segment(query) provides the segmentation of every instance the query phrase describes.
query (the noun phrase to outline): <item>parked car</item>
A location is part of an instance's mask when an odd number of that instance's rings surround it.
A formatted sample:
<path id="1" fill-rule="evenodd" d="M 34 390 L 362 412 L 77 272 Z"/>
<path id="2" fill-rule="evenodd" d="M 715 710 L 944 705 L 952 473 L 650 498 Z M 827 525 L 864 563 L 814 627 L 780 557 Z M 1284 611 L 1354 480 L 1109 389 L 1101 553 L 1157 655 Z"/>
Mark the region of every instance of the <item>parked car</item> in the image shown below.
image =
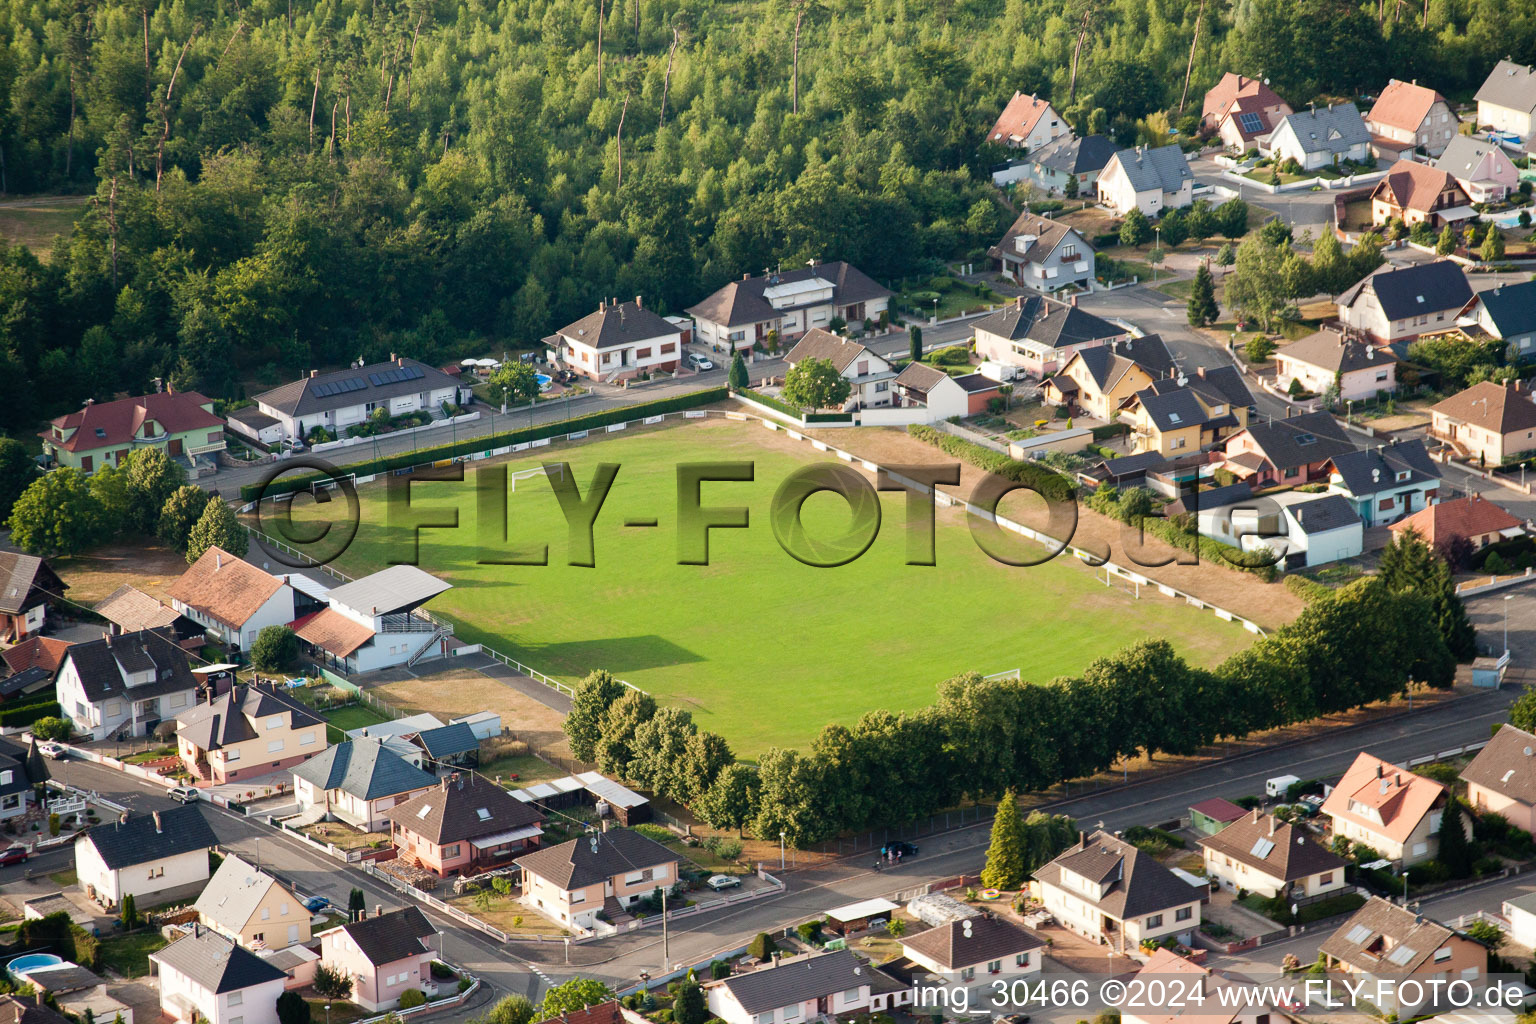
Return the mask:
<path id="1" fill-rule="evenodd" d="M 690 353 L 687 360 L 691 368 L 701 372 L 715 369 L 715 365 L 711 359 L 699 353 Z"/>
<path id="2" fill-rule="evenodd" d="M 305 909 L 312 913 L 319 913 L 328 908 L 331 904 L 328 898 L 321 896 L 313 896 L 303 900 L 303 905 Z"/>
<path id="3" fill-rule="evenodd" d="M 182 785 L 172 788 L 168 793 L 169 797 L 185 804 L 197 802 L 200 798 L 199 792 L 196 788 L 189 786 Z"/>
<path id="4" fill-rule="evenodd" d="M 707 879 L 706 884 L 713 890 L 720 891 L 731 888 L 738 887 L 742 884 L 740 878 L 736 876 L 720 874 L 716 874 Z"/>
<path id="5" fill-rule="evenodd" d="M 25 845 L 15 844 L 0 850 L 0 866 L 7 866 L 25 862 L 31 854 Z"/>
<path id="6" fill-rule="evenodd" d="M 53 742 L 45 742 L 38 745 L 38 751 L 45 757 L 54 760 L 61 760 L 66 758 L 68 754 L 67 749 L 60 744 Z"/>

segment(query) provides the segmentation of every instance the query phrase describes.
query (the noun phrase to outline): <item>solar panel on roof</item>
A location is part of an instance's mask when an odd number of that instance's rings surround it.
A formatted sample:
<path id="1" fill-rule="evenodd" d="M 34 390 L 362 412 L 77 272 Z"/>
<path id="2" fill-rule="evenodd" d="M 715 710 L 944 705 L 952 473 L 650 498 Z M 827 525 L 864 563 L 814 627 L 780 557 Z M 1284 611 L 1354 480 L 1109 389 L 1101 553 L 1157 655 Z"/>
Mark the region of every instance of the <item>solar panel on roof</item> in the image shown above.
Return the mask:
<path id="1" fill-rule="evenodd" d="M 383 382 L 380 374 L 376 373 L 370 373 L 368 376 L 369 381 L 375 386 L 382 386 Z"/>
<path id="2" fill-rule="evenodd" d="M 1261 131 L 1263 127 L 1262 119 L 1259 114 L 1251 112 L 1244 112 L 1239 115 L 1239 121 L 1242 128 L 1245 132 L 1253 133 Z"/>

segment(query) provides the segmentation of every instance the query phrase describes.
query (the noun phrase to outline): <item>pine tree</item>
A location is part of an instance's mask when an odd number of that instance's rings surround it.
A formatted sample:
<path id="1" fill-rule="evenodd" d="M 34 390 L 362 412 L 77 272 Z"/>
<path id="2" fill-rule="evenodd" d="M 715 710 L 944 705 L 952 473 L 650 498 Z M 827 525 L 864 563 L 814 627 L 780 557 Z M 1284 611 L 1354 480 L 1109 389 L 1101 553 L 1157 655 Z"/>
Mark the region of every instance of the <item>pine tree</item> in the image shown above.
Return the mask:
<path id="1" fill-rule="evenodd" d="M 131 930 L 137 927 L 139 923 L 139 918 L 134 895 L 130 893 L 124 896 L 121 907 L 121 924 L 125 931 Z"/>
<path id="2" fill-rule="evenodd" d="M 1478 255 L 1481 261 L 1487 263 L 1493 263 L 1502 260 L 1505 254 L 1505 247 L 1502 235 L 1496 225 L 1490 224 L 1486 235 L 1479 249 Z"/>
<path id="3" fill-rule="evenodd" d="M 1438 860 L 1447 868 L 1452 878 L 1464 878 L 1472 874 L 1473 852 L 1465 831 L 1464 816 L 1459 800 L 1452 793 L 1443 813 L 1438 834 L 1439 842 Z"/>
<path id="4" fill-rule="evenodd" d="M 912 362 L 917 362 L 921 361 L 922 355 L 922 332 L 921 327 L 917 326 L 910 327 L 910 345 L 909 356 Z"/>
<path id="5" fill-rule="evenodd" d="M 1378 573 L 1390 591 L 1397 592 L 1415 591 L 1429 601 L 1431 617 L 1451 653 L 1460 661 L 1466 661 L 1475 656 L 1475 631 L 1468 618 L 1464 604 L 1456 593 L 1450 565 L 1415 530 L 1409 529 L 1401 534 L 1383 550 L 1378 565 Z"/>
<path id="6" fill-rule="evenodd" d="M 1025 848 L 1023 825 L 1019 812 L 1016 793 L 1010 788 L 998 806 L 994 820 L 985 865 L 981 874 L 983 886 L 1012 891 L 1022 888 L 1026 879 Z"/>
<path id="7" fill-rule="evenodd" d="M 728 382 L 731 389 L 739 391 L 748 387 L 749 381 L 746 365 L 741 352 L 737 351 L 733 357 L 729 371 Z"/>
<path id="8" fill-rule="evenodd" d="M 1214 280 L 1208 265 L 1202 263 L 1196 274 L 1187 307 L 1188 322 L 1193 326 L 1203 326 L 1216 320 L 1219 314 L 1219 310 L 1214 293 Z"/>
<path id="9" fill-rule="evenodd" d="M 1456 234 L 1451 224 L 1447 223 L 1442 230 L 1438 238 L 1435 249 L 1437 255 L 1448 255 L 1454 252 L 1457 244 Z"/>
<path id="10" fill-rule="evenodd" d="M 674 998 L 673 1017 L 674 1024 L 704 1024 L 711 1017 L 701 988 L 690 971 L 680 984 Z"/>

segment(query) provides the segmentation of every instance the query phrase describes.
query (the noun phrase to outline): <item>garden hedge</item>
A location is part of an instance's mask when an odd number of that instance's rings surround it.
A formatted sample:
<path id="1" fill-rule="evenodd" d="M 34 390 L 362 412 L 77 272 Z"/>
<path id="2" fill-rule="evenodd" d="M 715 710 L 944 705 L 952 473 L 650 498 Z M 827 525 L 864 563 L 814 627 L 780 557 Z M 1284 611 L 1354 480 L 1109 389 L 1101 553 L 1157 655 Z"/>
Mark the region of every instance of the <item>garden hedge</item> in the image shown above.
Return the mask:
<path id="1" fill-rule="evenodd" d="M 776 398 L 748 388 L 742 388 L 737 392 L 753 401 L 781 412 L 797 420 L 801 418 L 802 414 L 800 410 Z"/>
<path id="2" fill-rule="evenodd" d="M 17 727 L 30 725 L 43 717 L 62 717 L 61 707 L 58 701 L 50 698 L 36 703 L 6 708 L 0 711 L 0 727 Z"/>
<path id="3" fill-rule="evenodd" d="M 924 425 L 910 425 L 907 430 L 911 436 L 986 471 L 1030 486 L 1050 501 L 1074 501 L 1076 488 L 1070 479 L 1042 465 L 1014 460 L 1006 455 Z"/>
<path id="4" fill-rule="evenodd" d="M 573 418 L 456 442 L 338 466 L 338 473 L 366 476 L 399 469 L 410 468 L 502 447 L 603 427 L 613 424 L 711 404 L 727 398 L 728 390 L 724 385 L 669 398 L 596 412 Z M 314 483 L 328 479 L 321 474 L 303 474 L 276 479 L 264 490 L 268 497 L 306 490 Z M 241 486 L 241 500 L 252 501 L 264 491 L 259 483 Z"/>

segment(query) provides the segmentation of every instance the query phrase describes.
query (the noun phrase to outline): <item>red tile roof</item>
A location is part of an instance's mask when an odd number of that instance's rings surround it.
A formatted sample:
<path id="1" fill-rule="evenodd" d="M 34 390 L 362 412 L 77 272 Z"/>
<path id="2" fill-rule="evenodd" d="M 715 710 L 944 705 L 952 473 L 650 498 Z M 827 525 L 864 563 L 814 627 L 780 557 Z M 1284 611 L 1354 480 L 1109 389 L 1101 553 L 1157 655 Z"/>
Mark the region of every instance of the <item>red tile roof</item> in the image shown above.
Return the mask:
<path id="1" fill-rule="evenodd" d="M 1478 494 L 1468 498 L 1460 498 L 1431 505 L 1392 525 L 1390 529 L 1399 534 L 1409 529 L 1415 530 L 1431 545 L 1445 544 L 1457 536 L 1467 538 L 1521 528 L 1521 521 L 1501 507 Z"/>
<path id="2" fill-rule="evenodd" d="M 1049 108 L 1049 102 L 1032 94 L 1027 96 L 1020 92 L 1016 92 L 995 123 L 990 134 L 992 140 L 1000 140 L 1012 136 L 1026 138 Z"/>
<path id="3" fill-rule="evenodd" d="M 169 597 L 230 627 L 242 627 L 284 585 L 284 581 L 213 545 L 168 589 Z"/>
<path id="4" fill-rule="evenodd" d="M 1231 108 L 1241 100 L 1243 109 L 1258 111 L 1264 107 L 1284 105 L 1284 101 L 1262 81 L 1227 72 L 1214 87 L 1205 94 L 1201 118 L 1215 118 L 1218 122 L 1230 112 Z"/>
<path id="5" fill-rule="evenodd" d="M 62 662 L 65 650 L 71 646 L 70 642 L 54 638 L 35 636 L 3 652 L 0 657 L 15 675 L 34 667 L 40 666 L 51 672 L 56 671 Z"/>
<path id="6" fill-rule="evenodd" d="M 298 636 L 338 657 L 348 657 L 375 635 L 372 629 L 353 620 L 332 608 L 327 608 L 295 620 L 292 627 Z"/>
<path id="7" fill-rule="evenodd" d="M 75 431 L 65 440 L 58 440 L 53 429 L 40 435 L 62 449 L 72 452 L 88 451 L 132 443 L 146 421 L 154 421 L 164 433 L 173 434 L 202 428 L 221 429 L 225 422 L 202 406 L 211 404 L 212 400 L 196 392 L 162 393 L 88 405 L 77 411 L 50 421 L 52 426 L 62 432 Z"/>
<path id="8" fill-rule="evenodd" d="M 1384 89 L 1366 117 L 1374 125 L 1384 125 L 1406 131 L 1417 131 L 1437 100 L 1450 105 L 1444 97 L 1434 90 L 1416 84 L 1392 79 Z"/>
<path id="9" fill-rule="evenodd" d="M 1462 192 L 1454 178 L 1446 172 L 1411 160 L 1399 160 L 1385 177 L 1379 181 L 1372 195 L 1373 199 L 1380 198 L 1401 209 L 1410 209 L 1425 212 L 1433 210 L 1440 194 L 1449 189 Z M 1463 192 L 1460 198 L 1467 200 Z"/>
<path id="10" fill-rule="evenodd" d="M 1437 782 L 1401 769 L 1362 751 L 1323 804 L 1322 812 L 1334 818 L 1344 818 L 1375 833 L 1387 836 L 1397 842 L 1404 842 L 1446 792 L 1446 788 Z M 1375 809 L 1381 820 L 1380 824 L 1350 809 L 1351 802 Z"/>

